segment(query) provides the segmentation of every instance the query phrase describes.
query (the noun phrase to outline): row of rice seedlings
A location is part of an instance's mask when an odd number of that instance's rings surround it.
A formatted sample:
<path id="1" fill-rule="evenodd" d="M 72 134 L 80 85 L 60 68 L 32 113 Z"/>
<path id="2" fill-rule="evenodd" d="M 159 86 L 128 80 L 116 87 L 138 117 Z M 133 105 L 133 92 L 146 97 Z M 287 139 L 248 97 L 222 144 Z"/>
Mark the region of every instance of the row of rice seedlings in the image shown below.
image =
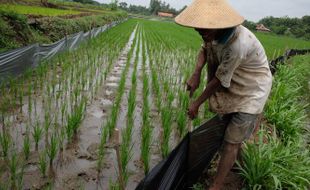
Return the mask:
<path id="1" fill-rule="evenodd" d="M 160 85 L 162 85 L 163 92 L 160 97 L 161 98 L 156 97 L 161 100 L 160 101 L 164 100 L 164 104 L 161 103 L 160 110 L 162 131 L 161 132 L 161 151 L 163 158 L 167 157 L 170 151 L 169 143 L 172 131 L 173 117 L 173 112 L 172 103 L 175 97 L 174 92 L 174 88 L 171 88 L 175 82 L 173 77 L 170 76 L 172 76 L 168 71 L 170 67 L 168 65 L 168 61 L 164 60 L 163 56 L 158 56 L 154 55 L 155 51 L 150 51 L 150 59 L 154 62 L 150 64 L 151 70 L 153 77 L 153 85 L 155 84 L 155 91 L 153 92 L 160 91 Z M 154 83 L 154 78 L 156 78 L 156 74 L 154 73 L 160 73 L 160 78 L 161 84 L 156 82 Z M 155 61 L 158 68 L 154 68 L 153 64 Z M 153 48 L 155 47 L 150 47 Z"/>
<path id="2" fill-rule="evenodd" d="M 102 123 L 101 132 L 101 136 L 99 148 L 99 157 L 97 161 L 97 163 L 98 179 L 102 168 L 105 151 L 105 146 L 107 141 L 109 137 L 111 137 L 113 133 L 113 129 L 115 128 L 117 120 L 120 103 L 121 99 L 122 93 L 124 90 L 125 81 L 130 64 L 131 59 L 133 55 L 134 50 L 136 46 L 136 33 L 135 36 L 130 48 L 129 52 L 128 52 L 126 64 L 124 69 L 122 72 L 121 77 L 121 81 L 118 88 L 118 93 L 112 108 L 110 117 L 106 123 Z M 103 73 L 104 79 L 106 79 L 107 73 Z M 109 65 L 110 69 L 112 65 L 112 60 Z M 137 29 L 133 30 L 136 31 L 136 30 Z"/>
<path id="3" fill-rule="evenodd" d="M 132 147 L 133 149 L 132 140 L 132 132 L 134 125 L 134 113 L 136 105 L 136 98 L 137 76 L 137 68 L 140 50 L 141 37 L 137 37 L 140 35 L 140 28 L 137 28 L 136 34 L 137 42 L 136 51 L 134 52 L 135 56 L 133 68 L 133 72 L 131 78 L 131 88 L 128 95 L 128 108 L 127 115 L 126 128 L 123 129 L 121 134 L 122 136 L 122 142 L 120 146 L 120 157 L 122 170 L 122 174 L 124 185 L 126 186 L 129 177 L 128 168 L 127 169 L 128 164 L 132 157 Z"/>
<path id="4" fill-rule="evenodd" d="M 107 121 L 106 126 L 109 130 L 109 137 L 111 137 L 113 133 L 113 129 L 115 128 L 118 117 L 118 116 L 120 105 L 125 88 L 126 79 L 130 64 L 133 55 L 134 49 L 135 46 L 136 48 L 137 41 L 136 43 L 137 39 L 135 35 L 135 38 L 128 53 L 127 59 L 125 67 L 122 72 L 121 77 L 117 91 L 118 92 L 114 101 L 114 103 L 112 107 L 111 116 L 109 120 Z M 137 33 L 136 34 L 137 36 Z"/>
<path id="5" fill-rule="evenodd" d="M 143 162 L 144 168 L 144 173 L 146 174 L 148 173 L 150 168 L 149 164 L 150 160 L 150 149 L 152 137 L 152 131 L 150 119 L 149 117 L 150 113 L 149 96 L 150 92 L 149 85 L 149 79 L 146 70 L 146 53 L 145 49 L 146 49 L 144 41 L 143 43 L 142 48 L 143 52 L 142 57 L 143 55 L 143 63 L 142 67 L 143 73 L 142 79 L 143 77 L 143 97 L 142 118 L 142 127 L 141 136 L 142 134 L 141 143 L 141 158 Z M 144 31 L 143 33 L 143 39 L 145 38 Z"/>

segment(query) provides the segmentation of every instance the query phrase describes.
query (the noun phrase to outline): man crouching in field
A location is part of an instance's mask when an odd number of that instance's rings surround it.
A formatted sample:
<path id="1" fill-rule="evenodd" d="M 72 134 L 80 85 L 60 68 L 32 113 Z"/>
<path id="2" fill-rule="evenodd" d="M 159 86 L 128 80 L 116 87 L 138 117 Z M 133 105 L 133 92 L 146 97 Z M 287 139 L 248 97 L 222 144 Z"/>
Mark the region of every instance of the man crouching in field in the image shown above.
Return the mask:
<path id="1" fill-rule="evenodd" d="M 197 116 L 199 107 L 209 98 L 210 109 L 215 112 L 222 118 L 229 119 L 224 139 L 224 147 L 214 181 L 209 190 L 217 190 L 221 189 L 224 179 L 234 164 L 239 150 L 243 141 L 247 140 L 253 132 L 257 118 L 262 112 L 266 101 L 270 92 L 272 83 L 272 77 L 265 52 L 261 44 L 254 35 L 248 29 L 241 25 L 244 20 L 225 0 L 196 0 L 175 18 L 176 22 L 181 25 L 194 28 L 201 36 L 204 42 L 200 51 L 195 71 L 187 83 L 188 88 L 191 96 L 199 86 L 200 80 L 201 72 L 207 61 L 208 65 L 208 82 L 206 87 L 202 94 L 194 101 L 190 105 L 188 113 L 189 117 L 193 119 Z"/>

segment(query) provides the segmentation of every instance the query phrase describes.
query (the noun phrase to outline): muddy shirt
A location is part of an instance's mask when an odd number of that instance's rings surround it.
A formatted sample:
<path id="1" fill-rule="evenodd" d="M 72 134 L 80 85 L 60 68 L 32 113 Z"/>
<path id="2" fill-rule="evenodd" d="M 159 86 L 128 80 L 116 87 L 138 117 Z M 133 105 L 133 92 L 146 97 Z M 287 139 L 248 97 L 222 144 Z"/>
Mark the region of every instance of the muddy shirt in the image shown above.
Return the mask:
<path id="1" fill-rule="evenodd" d="M 217 113 L 222 114 L 237 112 L 242 112 L 252 114 L 258 114 L 262 112 L 271 89 L 272 81 L 272 77 L 266 55 L 263 47 L 252 32 L 241 25 L 235 28 L 235 29 L 224 43 L 214 41 L 211 43 L 205 45 L 208 63 L 208 81 L 214 77 L 216 77 L 221 81 L 222 88 L 213 95 L 210 98 L 209 102 L 211 110 Z"/>

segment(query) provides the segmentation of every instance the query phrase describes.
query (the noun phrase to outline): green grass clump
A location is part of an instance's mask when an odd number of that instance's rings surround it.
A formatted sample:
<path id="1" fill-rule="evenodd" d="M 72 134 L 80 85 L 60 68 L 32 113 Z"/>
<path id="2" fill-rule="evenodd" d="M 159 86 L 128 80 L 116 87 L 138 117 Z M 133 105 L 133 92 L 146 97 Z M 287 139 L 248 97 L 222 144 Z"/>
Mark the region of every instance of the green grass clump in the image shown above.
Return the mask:
<path id="1" fill-rule="evenodd" d="M 307 189 L 310 184 L 310 151 L 302 144 L 289 141 L 285 146 L 281 141 L 274 137 L 269 137 L 269 143 L 267 144 L 261 141 L 256 144 L 247 144 L 243 150 L 242 161 L 240 173 L 244 178 L 248 187 L 251 189 Z"/>
<path id="2" fill-rule="evenodd" d="M 305 71 L 309 67 L 307 62 L 303 63 L 295 64 L 278 65 L 278 70 L 275 77 L 273 82 L 273 86 L 269 100 L 267 102 L 265 109 L 264 114 L 267 119 L 269 123 L 274 124 L 281 138 L 284 142 L 288 142 L 290 140 L 298 139 L 303 129 L 306 119 L 305 109 L 308 105 L 301 101 L 304 89 L 302 83 L 308 84 Z"/>

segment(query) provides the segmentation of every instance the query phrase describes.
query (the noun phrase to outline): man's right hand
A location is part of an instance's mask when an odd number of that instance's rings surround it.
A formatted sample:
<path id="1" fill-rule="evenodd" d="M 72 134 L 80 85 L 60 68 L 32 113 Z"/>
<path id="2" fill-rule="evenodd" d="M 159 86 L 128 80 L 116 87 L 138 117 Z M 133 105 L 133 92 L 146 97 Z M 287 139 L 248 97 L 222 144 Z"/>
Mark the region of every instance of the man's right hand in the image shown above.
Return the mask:
<path id="1" fill-rule="evenodd" d="M 191 77 L 187 82 L 186 85 L 187 83 L 187 91 L 191 92 L 190 93 L 190 97 L 192 97 L 195 91 L 199 86 L 200 82 L 200 74 L 194 73 Z"/>

